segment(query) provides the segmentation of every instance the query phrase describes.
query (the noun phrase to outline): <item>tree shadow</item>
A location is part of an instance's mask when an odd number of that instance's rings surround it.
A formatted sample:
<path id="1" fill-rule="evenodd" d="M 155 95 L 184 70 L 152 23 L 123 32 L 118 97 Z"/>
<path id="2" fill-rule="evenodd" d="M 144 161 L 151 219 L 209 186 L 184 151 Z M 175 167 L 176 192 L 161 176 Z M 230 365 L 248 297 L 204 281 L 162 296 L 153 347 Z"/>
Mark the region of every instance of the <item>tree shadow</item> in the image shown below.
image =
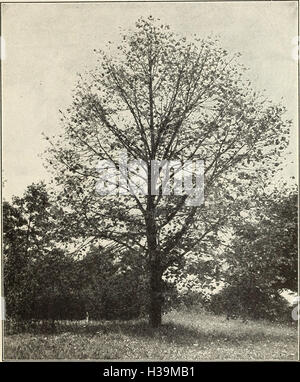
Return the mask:
<path id="1" fill-rule="evenodd" d="M 160 328 L 154 329 L 150 327 L 147 322 L 139 322 L 137 323 L 128 323 L 122 324 L 118 327 L 110 326 L 109 331 L 112 332 L 120 332 L 134 338 L 154 339 L 174 345 L 196 345 L 211 344 L 212 342 L 231 343 L 237 344 L 245 341 L 254 343 L 252 344 L 258 343 L 265 339 L 276 341 L 286 341 L 286 337 L 281 334 L 275 334 L 265 333 L 261 330 L 256 332 L 250 331 L 242 331 L 238 332 L 226 331 L 225 329 L 215 330 L 206 330 L 205 327 L 189 327 L 183 324 L 169 322 L 162 325 Z"/>
<path id="2" fill-rule="evenodd" d="M 280 341 L 285 342 L 289 339 L 294 339 L 291 335 L 285 336 L 279 333 L 265 333 L 262 329 L 252 330 L 243 329 L 236 327 L 240 330 L 227 330 L 224 328 L 209 330 L 199 325 L 195 327 L 177 323 L 169 322 L 163 324 L 158 328 L 151 328 L 146 320 L 132 320 L 128 321 L 93 321 L 86 323 L 78 321 L 76 322 L 57 322 L 53 332 L 53 328 L 49 328 L 48 334 L 54 334 L 71 333 L 91 337 L 111 334 L 116 335 L 124 335 L 129 337 L 138 339 L 151 340 L 155 339 L 156 341 L 174 345 L 187 345 L 191 346 L 196 345 L 202 345 L 214 343 L 225 343 L 238 344 L 245 341 L 250 342 L 254 345 L 264 340 L 273 341 Z M 297 334 L 295 331 L 295 339 Z"/>

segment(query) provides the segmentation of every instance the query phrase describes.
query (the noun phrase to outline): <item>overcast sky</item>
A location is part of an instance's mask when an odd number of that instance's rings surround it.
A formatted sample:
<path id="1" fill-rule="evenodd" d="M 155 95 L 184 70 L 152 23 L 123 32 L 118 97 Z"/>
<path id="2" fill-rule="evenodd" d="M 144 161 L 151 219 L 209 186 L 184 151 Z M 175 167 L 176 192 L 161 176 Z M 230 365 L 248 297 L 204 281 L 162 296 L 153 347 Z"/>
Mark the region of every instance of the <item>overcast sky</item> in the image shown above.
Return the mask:
<path id="1" fill-rule="evenodd" d="M 95 66 L 94 48 L 103 48 L 108 40 L 119 41 L 119 27 L 126 28 L 133 27 L 138 17 L 151 15 L 170 25 L 172 29 L 184 35 L 196 33 L 200 36 L 205 36 L 212 32 L 220 35 L 223 46 L 233 52 L 238 51 L 242 53 L 241 61 L 250 68 L 248 75 L 255 87 L 267 90 L 268 96 L 275 101 L 280 101 L 281 97 L 288 110 L 287 117 L 293 119 L 291 148 L 296 162 L 297 138 L 297 63 L 293 58 L 293 40 L 297 34 L 297 1 L 291 2 L 179 3 L 69 4 L 2 4 L 2 32 L 5 42 L 5 55 L 2 65 L 3 109 L 3 173 L 6 184 L 4 188 L 4 198 L 10 198 L 12 194 L 21 195 L 28 184 L 50 178 L 42 164 L 39 154 L 45 150 L 46 143 L 42 138 L 42 132 L 52 135 L 59 131 L 59 114 L 57 110 L 66 108 L 71 101 L 71 92 L 76 82 L 76 73 Z M 288 175 L 296 175 L 296 164 L 288 166 Z"/>

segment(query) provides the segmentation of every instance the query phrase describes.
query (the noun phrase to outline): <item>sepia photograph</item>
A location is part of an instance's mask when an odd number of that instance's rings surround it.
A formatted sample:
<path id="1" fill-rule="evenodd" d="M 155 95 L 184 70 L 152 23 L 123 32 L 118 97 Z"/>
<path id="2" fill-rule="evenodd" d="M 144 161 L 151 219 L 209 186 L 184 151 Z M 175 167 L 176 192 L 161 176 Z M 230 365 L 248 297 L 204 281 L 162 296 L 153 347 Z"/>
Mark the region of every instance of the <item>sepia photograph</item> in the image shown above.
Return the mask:
<path id="1" fill-rule="evenodd" d="M 299 1 L 220 1 L 168 2 L 101 1 L 97 2 L 1 2 L 1 100 L 2 130 L 1 297 L 2 361 L 299 361 L 299 270 L 298 241 Z M 194 376 L 194 368 L 157 370 L 152 376 Z M 111 365 L 102 375 L 135 378 L 139 369 L 117 369 Z"/>

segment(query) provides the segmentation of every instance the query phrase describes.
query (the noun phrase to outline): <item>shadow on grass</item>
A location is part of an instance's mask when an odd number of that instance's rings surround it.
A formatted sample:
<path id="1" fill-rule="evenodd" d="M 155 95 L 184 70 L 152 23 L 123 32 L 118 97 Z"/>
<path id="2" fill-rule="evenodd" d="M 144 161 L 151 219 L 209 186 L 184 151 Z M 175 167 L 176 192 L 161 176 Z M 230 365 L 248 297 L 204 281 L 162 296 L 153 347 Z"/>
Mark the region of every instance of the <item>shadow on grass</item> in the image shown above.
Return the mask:
<path id="1" fill-rule="evenodd" d="M 238 332 L 238 331 L 233 332 L 230 330 L 222 329 L 218 329 L 216 324 L 216 329 L 212 330 L 205 329 L 205 325 L 197 327 L 189 327 L 182 324 L 169 322 L 162 325 L 160 328 L 156 329 L 151 328 L 146 321 L 132 323 L 132 322 L 121 323 L 117 325 L 112 324 L 105 328 L 103 332 L 112 333 L 121 333 L 135 338 L 154 339 L 174 345 L 190 345 L 197 344 L 201 345 L 213 342 L 230 343 L 239 343 L 245 341 L 250 341 L 253 343 L 258 343 L 264 339 L 280 341 L 286 341 L 286 337 L 278 334 L 266 334 L 262 331 L 246 330 Z"/>
<path id="2" fill-rule="evenodd" d="M 33 327 L 24 331 L 36 334 L 53 334 L 57 335 L 65 333 L 90 337 L 105 335 L 121 335 L 139 339 L 149 340 L 153 340 L 174 345 L 202 345 L 213 342 L 237 344 L 245 341 L 250 342 L 254 345 L 264 340 L 273 341 L 282 341 L 293 340 L 293 336 L 281 333 L 265 333 L 263 329 L 252 327 L 253 328 L 241 327 L 236 323 L 236 330 L 232 327 L 228 330 L 220 325 L 219 328 L 217 322 L 213 329 L 209 329 L 205 328 L 205 322 L 201 327 L 201 319 L 200 317 L 198 326 L 188 326 L 183 324 L 170 322 L 165 323 L 157 329 L 151 328 L 146 320 L 116 321 L 92 321 L 88 323 L 80 321 L 62 321 L 56 322 L 55 327 L 40 322 Z"/>

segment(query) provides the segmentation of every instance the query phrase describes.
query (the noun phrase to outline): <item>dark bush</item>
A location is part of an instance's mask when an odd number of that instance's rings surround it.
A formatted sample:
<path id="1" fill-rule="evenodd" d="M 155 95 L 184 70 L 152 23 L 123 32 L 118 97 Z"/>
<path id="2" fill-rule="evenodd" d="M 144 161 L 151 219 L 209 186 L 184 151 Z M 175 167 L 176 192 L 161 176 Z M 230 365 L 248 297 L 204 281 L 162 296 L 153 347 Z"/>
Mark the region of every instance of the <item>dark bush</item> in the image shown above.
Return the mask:
<path id="1" fill-rule="evenodd" d="M 226 314 L 228 318 L 259 319 L 267 319 L 273 321 L 287 320 L 290 315 L 290 310 L 288 305 L 284 298 L 283 299 L 277 291 L 271 290 L 266 288 L 264 289 L 251 283 L 250 281 L 242 280 L 241 281 L 223 288 L 219 293 L 212 296 L 209 305 L 209 309 L 216 314 Z"/>

